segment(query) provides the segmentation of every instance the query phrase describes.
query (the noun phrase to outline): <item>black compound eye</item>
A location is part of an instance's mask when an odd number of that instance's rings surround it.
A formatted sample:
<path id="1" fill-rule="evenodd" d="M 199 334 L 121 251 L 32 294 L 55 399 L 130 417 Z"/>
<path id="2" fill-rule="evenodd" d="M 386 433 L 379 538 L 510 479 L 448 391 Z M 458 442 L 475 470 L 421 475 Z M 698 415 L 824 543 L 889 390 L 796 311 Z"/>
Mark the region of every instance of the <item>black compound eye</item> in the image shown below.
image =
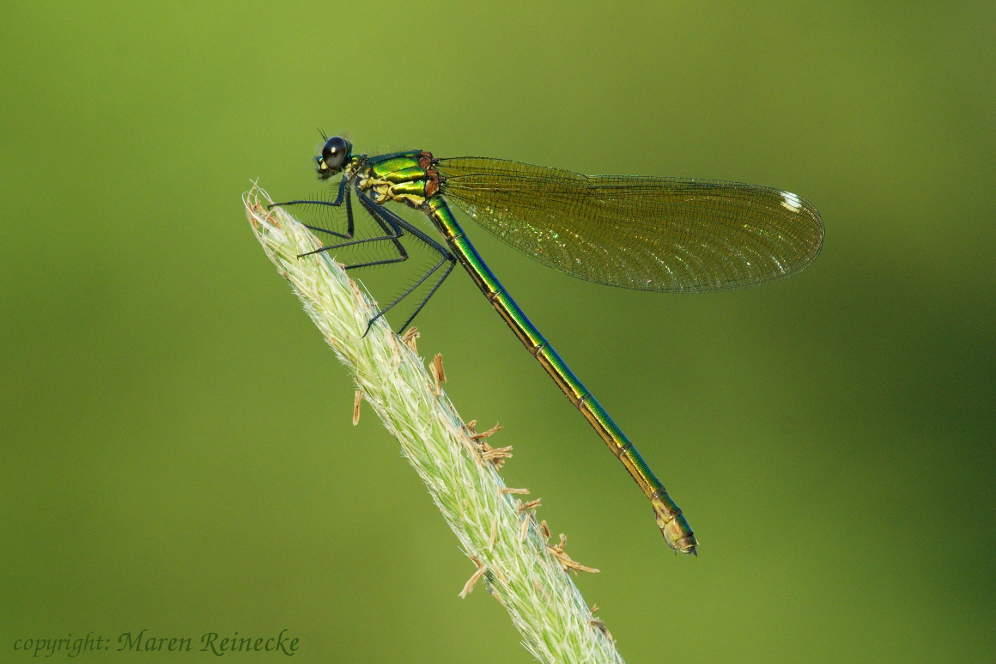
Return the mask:
<path id="1" fill-rule="evenodd" d="M 335 170 L 341 167 L 348 153 L 348 143 L 341 137 L 336 136 L 328 139 L 322 149 L 322 158 L 327 168 Z"/>

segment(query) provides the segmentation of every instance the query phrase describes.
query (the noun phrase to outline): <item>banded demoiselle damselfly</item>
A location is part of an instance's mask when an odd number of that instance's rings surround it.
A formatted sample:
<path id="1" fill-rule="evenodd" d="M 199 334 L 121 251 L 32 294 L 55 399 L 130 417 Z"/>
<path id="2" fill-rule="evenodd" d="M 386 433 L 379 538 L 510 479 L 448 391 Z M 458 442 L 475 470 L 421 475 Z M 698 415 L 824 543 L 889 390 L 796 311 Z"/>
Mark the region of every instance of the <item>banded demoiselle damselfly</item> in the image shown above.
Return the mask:
<path id="1" fill-rule="evenodd" d="M 346 206 L 346 228 L 339 231 L 312 225 L 308 228 L 339 240 L 312 253 L 371 243 L 388 243 L 396 256 L 345 266 L 349 269 L 407 261 L 408 254 L 402 241 L 407 236 L 429 248 L 439 259 L 413 285 L 371 319 L 370 325 L 436 274 L 429 291 L 400 329 L 404 330 L 459 262 L 513 331 L 592 426 L 651 501 L 658 525 L 668 545 L 677 552 L 696 554 L 697 542 L 685 517 L 628 438 L 516 304 L 479 255 L 454 216 L 447 201 L 452 200 L 484 229 L 537 261 L 584 280 L 631 289 L 662 292 L 719 291 L 782 279 L 803 270 L 817 257 L 823 241 L 823 224 L 815 207 L 800 196 L 782 190 L 730 182 L 638 176 L 588 176 L 557 169 L 485 157 L 436 158 L 427 151 L 416 150 L 373 156 L 353 154 L 351 142 L 339 136 L 327 139 L 316 161 L 320 180 L 342 173 L 335 200 L 295 200 L 273 205 Z M 425 214 L 442 236 L 445 247 L 384 205 L 390 202 L 402 203 Z M 355 240 L 352 195 L 378 225 L 383 234 Z"/>

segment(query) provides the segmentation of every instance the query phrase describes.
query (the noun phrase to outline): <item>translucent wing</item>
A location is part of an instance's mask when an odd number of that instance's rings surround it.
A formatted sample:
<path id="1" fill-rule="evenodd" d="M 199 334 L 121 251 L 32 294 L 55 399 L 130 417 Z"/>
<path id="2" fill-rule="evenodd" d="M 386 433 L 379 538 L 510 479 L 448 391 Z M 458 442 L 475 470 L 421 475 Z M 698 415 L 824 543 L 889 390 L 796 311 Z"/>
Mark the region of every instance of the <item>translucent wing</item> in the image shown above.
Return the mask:
<path id="1" fill-rule="evenodd" d="M 632 176 L 586 176 L 562 170 L 488 158 L 467 157 L 438 160 L 441 190 L 481 226 L 510 245 L 545 264 L 584 280 L 632 289 L 674 292 L 718 291 L 780 279 L 801 271 L 816 258 L 822 245 L 823 227 L 819 213 L 808 201 L 796 195 L 776 189 L 728 182 Z"/>

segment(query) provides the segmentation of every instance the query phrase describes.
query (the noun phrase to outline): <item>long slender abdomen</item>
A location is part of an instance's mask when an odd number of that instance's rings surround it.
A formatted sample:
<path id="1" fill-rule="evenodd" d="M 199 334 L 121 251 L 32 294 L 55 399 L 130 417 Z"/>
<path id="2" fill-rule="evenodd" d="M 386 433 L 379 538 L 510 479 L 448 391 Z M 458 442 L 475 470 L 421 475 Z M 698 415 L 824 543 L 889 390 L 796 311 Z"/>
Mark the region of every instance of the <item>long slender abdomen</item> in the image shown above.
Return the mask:
<path id="1" fill-rule="evenodd" d="M 553 379 L 568 398 L 581 412 L 651 501 L 659 528 L 670 547 L 683 553 L 695 554 L 697 542 L 684 516 L 637 450 L 600 404 L 585 387 L 550 344 L 529 320 L 483 261 L 440 196 L 433 196 L 423 207 L 465 269 L 515 334 Z"/>

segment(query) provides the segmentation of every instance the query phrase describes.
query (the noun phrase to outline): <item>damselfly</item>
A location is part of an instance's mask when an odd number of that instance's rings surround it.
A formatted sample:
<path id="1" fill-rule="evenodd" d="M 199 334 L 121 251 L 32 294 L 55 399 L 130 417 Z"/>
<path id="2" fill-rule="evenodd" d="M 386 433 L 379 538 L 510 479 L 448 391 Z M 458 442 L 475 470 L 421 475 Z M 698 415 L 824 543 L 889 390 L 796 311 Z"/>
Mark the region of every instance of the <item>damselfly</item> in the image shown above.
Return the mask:
<path id="1" fill-rule="evenodd" d="M 684 516 L 635 447 L 516 304 L 476 251 L 448 206 L 450 199 L 490 233 L 540 262 L 584 280 L 631 289 L 664 292 L 718 291 L 782 279 L 803 270 L 817 257 L 823 241 L 823 224 L 815 207 L 796 194 L 771 188 L 729 182 L 637 176 L 587 176 L 562 170 L 484 157 L 437 159 L 430 152 L 417 150 L 374 156 L 353 154 L 351 143 L 341 137 L 328 138 L 316 159 L 318 176 L 324 180 L 341 173 L 335 200 L 296 200 L 274 205 L 346 206 L 346 228 L 339 231 L 315 226 L 308 227 L 336 240 L 313 253 L 372 243 L 387 243 L 396 256 L 348 265 L 347 269 L 405 261 L 408 257 L 403 240 L 409 238 L 428 247 L 436 257 L 433 265 L 413 285 L 371 319 L 370 325 L 427 281 L 430 289 L 400 329 L 404 330 L 459 262 L 514 332 L 601 437 L 651 501 L 658 525 L 669 546 L 683 553 L 696 553 L 697 542 Z M 390 202 L 402 203 L 425 214 L 443 238 L 441 244 L 384 205 Z M 376 222 L 382 234 L 355 240 L 352 195 Z"/>

